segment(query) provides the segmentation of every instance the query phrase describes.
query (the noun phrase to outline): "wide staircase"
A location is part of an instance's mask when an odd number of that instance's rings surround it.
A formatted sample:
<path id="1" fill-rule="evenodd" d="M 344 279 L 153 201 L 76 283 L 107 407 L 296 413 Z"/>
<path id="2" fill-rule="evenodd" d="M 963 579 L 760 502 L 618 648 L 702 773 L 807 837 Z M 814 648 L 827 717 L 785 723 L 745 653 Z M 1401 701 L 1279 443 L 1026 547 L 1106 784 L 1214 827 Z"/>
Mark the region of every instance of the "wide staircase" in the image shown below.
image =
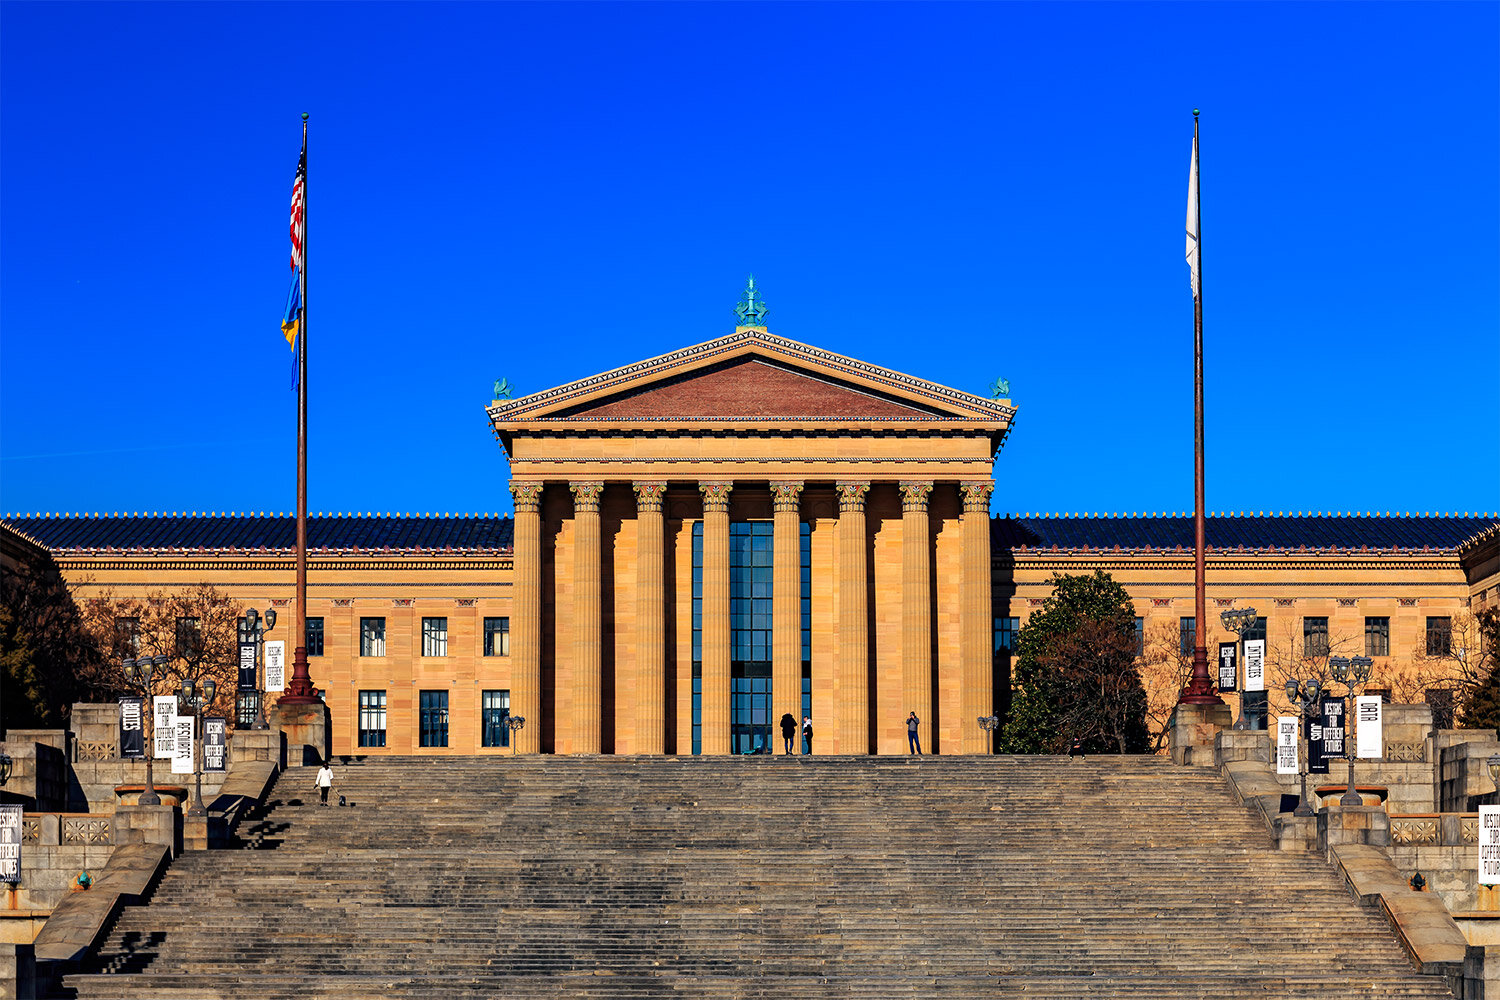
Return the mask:
<path id="1" fill-rule="evenodd" d="M 1264 828 L 1232 800 L 1220 776 L 1155 758 L 532 757 L 382 758 L 336 766 L 336 788 L 349 805 L 319 807 L 310 769 L 292 769 L 279 778 L 264 815 L 241 830 L 249 849 L 187 854 L 174 863 L 147 904 L 125 910 L 86 973 L 67 977 L 66 986 L 85 998 L 668 997 L 1021 997 L 1216 998 L 1447 997 L 1442 980 L 1414 973 L 1382 915 L 1359 906 L 1321 857 L 1275 851 Z"/>

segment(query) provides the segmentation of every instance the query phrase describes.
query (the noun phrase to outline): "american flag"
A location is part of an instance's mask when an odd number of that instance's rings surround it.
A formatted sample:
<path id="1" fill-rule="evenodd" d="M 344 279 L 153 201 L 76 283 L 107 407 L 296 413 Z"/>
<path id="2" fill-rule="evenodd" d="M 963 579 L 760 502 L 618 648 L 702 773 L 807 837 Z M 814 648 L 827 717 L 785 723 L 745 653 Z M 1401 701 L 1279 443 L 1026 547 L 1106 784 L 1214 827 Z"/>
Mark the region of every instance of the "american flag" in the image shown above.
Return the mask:
<path id="1" fill-rule="evenodd" d="M 305 223 L 305 196 L 306 150 L 304 144 L 294 182 L 294 186 L 290 209 L 290 235 L 292 246 L 290 261 L 290 267 L 294 269 L 299 268 L 303 262 Z"/>

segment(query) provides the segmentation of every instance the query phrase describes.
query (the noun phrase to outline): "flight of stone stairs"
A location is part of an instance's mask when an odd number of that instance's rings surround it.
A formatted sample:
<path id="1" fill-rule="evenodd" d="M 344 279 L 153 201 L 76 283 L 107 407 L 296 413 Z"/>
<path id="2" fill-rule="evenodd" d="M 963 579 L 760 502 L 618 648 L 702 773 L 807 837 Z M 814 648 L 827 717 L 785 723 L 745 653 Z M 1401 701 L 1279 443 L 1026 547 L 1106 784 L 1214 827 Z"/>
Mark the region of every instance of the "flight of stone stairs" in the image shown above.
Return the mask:
<path id="1" fill-rule="evenodd" d="M 82 998 L 663 997 L 751 998 L 1038 997 L 1162 998 L 1447 997 L 1442 980 L 1414 973 L 1381 914 L 1360 907 L 1320 856 L 1276 852 L 1264 827 L 1233 802 L 1220 776 L 1155 758 L 509 757 L 373 758 L 334 768 L 346 806 L 319 807 L 311 769 L 294 768 L 278 779 L 264 814 L 239 831 L 253 849 L 187 854 L 175 862 L 146 905 L 126 909 L 87 968 L 64 983 Z"/>

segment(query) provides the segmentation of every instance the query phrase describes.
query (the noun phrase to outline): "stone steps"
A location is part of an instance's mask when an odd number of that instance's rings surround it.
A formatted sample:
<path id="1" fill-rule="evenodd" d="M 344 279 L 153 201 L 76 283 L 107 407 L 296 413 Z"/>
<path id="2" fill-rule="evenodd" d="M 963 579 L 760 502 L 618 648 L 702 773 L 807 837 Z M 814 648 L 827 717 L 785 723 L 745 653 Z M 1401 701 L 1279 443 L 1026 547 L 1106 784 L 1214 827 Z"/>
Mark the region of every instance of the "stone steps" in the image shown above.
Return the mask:
<path id="1" fill-rule="evenodd" d="M 1220 778 L 1154 758 L 518 758 L 373 759 L 336 768 L 336 788 L 355 808 L 318 807 L 309 769 L 283 774 L 261 814 L 239 831 L 252 850 L 183 856 L 162 880 L 149 904 L 123 912 L 87 973 L 66 979 L 79 997 L 555 997 L 906 997 L 910 996 L 1161 997 L 1448 996 L 1439 979 L 1415 975 L 1380 914 L 1359 908 L 1321 858 L 1276 852 L 1260 822 L 1232 802 Z"/>

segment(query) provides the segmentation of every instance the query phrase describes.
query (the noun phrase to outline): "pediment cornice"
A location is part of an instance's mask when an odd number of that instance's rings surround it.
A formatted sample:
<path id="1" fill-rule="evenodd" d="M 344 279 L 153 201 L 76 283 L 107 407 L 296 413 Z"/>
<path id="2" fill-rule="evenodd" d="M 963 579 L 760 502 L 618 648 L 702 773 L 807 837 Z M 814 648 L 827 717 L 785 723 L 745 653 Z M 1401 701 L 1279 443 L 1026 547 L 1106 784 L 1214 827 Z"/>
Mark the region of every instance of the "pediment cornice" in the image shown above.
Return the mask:
<path id="1" fill-rule="evenodd" d="M 797 416 L 779 416 L 773 419 L 844 423 L 872 421 L 914 423 L 954 421 L 1007 428 L 1017 409 L 1007 401 L 991 400 L 772 334 L 760 328 L 740 328 L 733 334 L 516 399 L 495 401 L 486 410 L 495 426 L 542 422 L 594 424 L 609 423 L 660 423 L 670 421 L 745 422 L 747 417 L 692 413 L 668 418 L 658 415 L 636 417 L 616 412 L 605 416 L 567 415 L 593 402 L 643 390 L 655 384 L 739 359 L 759 358 L 812 377 L 905 404 L 923 412 L 905 416 L 827 416 L 814 413 Z"/>

